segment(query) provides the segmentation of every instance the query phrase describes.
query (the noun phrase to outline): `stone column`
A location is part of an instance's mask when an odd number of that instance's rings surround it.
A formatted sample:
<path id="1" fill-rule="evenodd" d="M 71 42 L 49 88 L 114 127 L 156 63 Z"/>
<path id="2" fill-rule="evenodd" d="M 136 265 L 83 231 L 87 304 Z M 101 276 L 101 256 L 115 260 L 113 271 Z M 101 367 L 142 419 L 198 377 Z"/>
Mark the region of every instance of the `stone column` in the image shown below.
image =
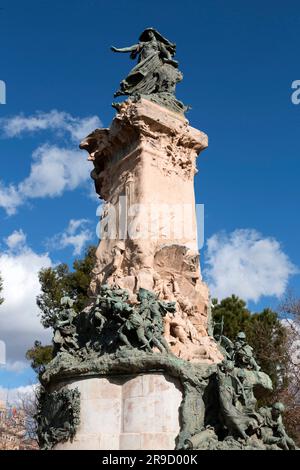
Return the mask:
<path id="1" fill-rule="evenodd" d="M 211 363 L 220 361 L 222 356 L 208 334 L 209 294 L 206 284 L 202 281 L 197 244 L 197 234 L 194 187 L 194 176 L 196 172 L 196 157 L 209 144 L 205 133 L 191 127 L 183 115 L 175 113 L 148 100 L 141 99 L 137 102 L 127 101 L 118 106 L 118 112 L 109 129 L 97 129 L 81 142 L 80 147 L 87 150 L 94 165 L 92 173 L 97 193 L 104 202 L 101 225 L 104 229 L 97 251 L 97 260 L 90 289 L 92 295 L 96 295 L 102 284 L 111 284 L 129 290 L 132 302 L 136 301 L 136 292 L 142 287 L 157 293 L 160 300 L 176 301 L 176 314 L 165 316 L 165 336 L 174 354 L 183 359 Z"/>

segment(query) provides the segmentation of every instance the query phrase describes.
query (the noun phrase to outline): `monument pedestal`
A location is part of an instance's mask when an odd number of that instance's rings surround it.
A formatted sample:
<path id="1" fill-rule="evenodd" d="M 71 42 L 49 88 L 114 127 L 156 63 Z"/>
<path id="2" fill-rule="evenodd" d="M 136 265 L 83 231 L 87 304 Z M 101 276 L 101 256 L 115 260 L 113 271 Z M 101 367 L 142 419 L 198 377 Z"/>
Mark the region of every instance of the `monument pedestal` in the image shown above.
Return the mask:
<path id="1" fill-rule="evenodd" d="M 275 404 L 273 408 L 257 409 L 255 394 L 257 388 L 272 390 L 270 377 L 261 372 L 242 331 L 234 342 L 223 336 L 223 329 L 218 336 L 218 344 L 214 338 L 210 318 L 209 291 L 201 276 L 198 247 L 194 187 L 197 155 L 209 145 L 206 134 L 190 126 L 183 114 L 186 107 L 175 98 L 175 86 L 182 76 L 174 60 L 175 46 L 150 27 L 141 34 L 139 46 L 112 50 L 121 52 L 130 51 L 141 59 L 121 85 L 119 93 L 135 97 L 115 106 L 118 111 L 109 129 L 97 129 L 82 141 L 80 147 L 88 152 L 94 167 L 91 175 L 95 182 L 96 191 L 104 202 L 101 218 L 101 235 L 89 290 L 90 302 L 80 313 L 73 306 L 73 299 L 61 298 L 61 310 L 53 317 L 54 339 L 54 357 L 40 377 L 43 387 L 39 402 L 38 423 L 39 445 L 44 449 L 161 450 L 188 449 L 264 449 L 295 448 L 293 441 L 286 435 L 282 423 L 282 404 Z"/>
<path id="2" fill-rule="evenodd" d="M 194 185 L 194 178 L 196 171 L 196 157 L 208 146 L 208 138 L 206 134 L 190 126 L 186 117 L 142 98 L 137 101 L 129 100 L 119 104 L 117 113 L 109 129 L 97 129 L 81 142 L 80 147 L 87 150 L 94 167 L 91 175 L 95 182 L 95 190 L 104 201 L 100 224 L 101 230 L 101 240 L 96 252 L 96 262 L 90 286 L 90 296 L 97 296 L 104 283 L 127 290 L 131 303 L 136 303 L 139 289 L 143 288 L 155 293 L 159 300 L 176 302 L 176 315 L 167 314 L 164 319 L 165 337 L 172 352 L 182 359 L 210 364 L 220 362 L 223 357 L 210 335 L 209 326 L 210 299 L 207 285 L 202 280 L 197 239 L 197 230 Z"/>
<path id="3" fill-rule="evenodd" d="M 119 105 L 117 113 L 109 129 L 97 129 L 83 140 L 80 147 L 87 150 L 94 165 L 92 173 L 97 193 L 105 201 L 101 220 L 102 232 L 90 286 L 90 304 L 78 314 L 73 310 L 70 298 L 57 323 L 54 338 L 56 355 L 41 378 L 48 392 L 41 406 L 44 419 L 40 428 L 44 430 L 40 440 L 46 448 L 67 449 L 172 449 L 184 445 L 185 438 L 204 426 L 205 406 L 199 391 L 210 386 L 209 380 L 223 356 L 209 330 L 210 299 L 208 289 L 201 276 L 198 247 L 194 186 L 197 155 L 207 147 L 207 135 L 191 127 L 185 117 L 146 99 L 129 100 Z M 69 410 L 65 418 L 48 427 L 58 407 Z"/>
<path id="4" fill-rule="evenodd" d="M 55 450 L 103 450 L 174 449 L 176 444 L 175 440 L 179 433 L 180 428 L 179 421 L 179 409 L 182 399 L 181 385 L 178 380 L 162 373 L 120 376 L 94 377 L 71 380 L 63 385 L 66 389 L 78 388 L 81 399 L 80 414 L 80 423 L 73 441 L 56 444 Z"/>

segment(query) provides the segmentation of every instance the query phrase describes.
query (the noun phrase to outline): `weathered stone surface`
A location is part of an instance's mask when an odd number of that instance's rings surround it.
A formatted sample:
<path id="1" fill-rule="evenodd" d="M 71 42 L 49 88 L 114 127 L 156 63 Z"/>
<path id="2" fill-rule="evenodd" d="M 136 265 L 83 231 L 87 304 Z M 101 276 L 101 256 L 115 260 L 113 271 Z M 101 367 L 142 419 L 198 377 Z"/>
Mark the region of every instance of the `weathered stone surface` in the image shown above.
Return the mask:
<path id="1" fill-rule="evenodd" d="M 258 387 L 271 391 L 272 385 L 270 378 L 262 372 L 254 361 L 246 362 L 243 368 L 235 366 L 235 355 L 236 349 L 235 344 L 232 351 L 232 359 L 217 365 L 207 365 L 197 362 L 190 362 L 180 359 L 173 355 L 142 351 L 137 349 L 121 350 L 114 354 L 98 356 L 92 354 L 85 360 L 71 354 L 59 353 L 47 367 L 41 378 L 49 394 L 61 393 L 60 389 L 71 392 L 70 388 L 80 389 L 83 396 L 81 408 L 83 414 L 87 418 L 72 443 L 58 444 L 58 448 L 80 448 L 85 446 L 89 436 L 95 448 L 108 449 L 135 448 L 172 449 L 174 444 L 177 449 L 238 449 L 242 450 L 261 449 L 294 449 L 295 445 L 285 432 L 282 422 L 281 414 L 284 410 L 283 404 L 277 403 L 271 408 L 257 409 L 255 391 Z M 112 416 L 110 427 L 103 427 L 103 419 L 97 424 L 98 438 L 91 431 L 96 415 L 89 412 L 93 409 L 103 417 Z M 53 436 L 61 437 L 61 429 L 56 427 L 53 419 Z M 111 386 L 113 400 L 108 399 Z M 177 436 L 175 431 L 179 422 L 180 428 Z M 99 379 L 103 384 L 99 390 Z M 244 350 L 248 346 L 245 339 Z M 109 410 L 112 402 L 114 410 Z M 145 416 L 149 416 L 149 422 L 145 420 Z M 81 445 L 81 434 L 84 438 Z"/>
<path id="2" fill-rule="evenodd" d="M 181 385 L 179 381 L 158 373 L 156 374 L 144 374 L 136 376 L 100 377 L 86 378 L 82 380 L 71 380 L 63 386 L 68 389 L 78 389 L 82 398 L 81 403 L 80 422 L 75 439 L 71 442 L 56 445 L 56 449 L 124 449 L 175 449 L 175 440 L 180 430 L 179 421 L 179 409 L 182 398 Z"/>
<path id="3" fill-rule="evenodd" d="M 131 302 L 135 302 L 137 292 L 141 287 L 155 292 L 160 300 L 176 301 L 176 315 L 167 315 L 165 319 L 165 336 L 174 354 L 186 360 L 219 363 L 223 358 L 214 341 L 208 334 L 209 292 L 201 277 L 197 241 L 197 231 L 195 215 L 194 176 L 196 172 L 196 157 L 208 144 L 206 135 L 190 126 L 184 117 L 143 98 L 135 102 L 129 100 L 119 105 L 119 111 L 109 129 L 97 129 L 82 141 L 81 148 L 87 150 L 94 165 L 92 174 L 97 192 L 105 201 L 102 217 L 102 227 L 114 225 L 115 231 L 113 238 L 107 231 L 102 234 L 102 238 L 97 250 L 97 259 L 90 288 L 91 295 L 96 295 L 104 282 L 129 290 Z M 126 220 L 127 225 L 123 226 L 121 220 Z"/>
<path id="4" fill-rule="evenodd" d="M 183 112 L 184 106 L 174 97 L 175 84 L 182 77 L 176 72 L 177 63 L 173 58 L 175 46 L 149 27 L 142 35 L 139 45 L 115 51 L 139 54 L 139 62 L 122 83 L 118 94 L 132 95 L 133 99 L 114 106 L 118 112 L 109 129 L 97 129 L 80 144 L 87 150 L 94 165 L 92 174 L 97 192 L 105 202 L 101 220 L 101 240 L 96 253 L 97 260 L 90 285 L 91 303 L 79 313 L 73 310 L 72 299 L 63 298 L 61 311 L 55 312 L 54 333 L 54 358 L 41 375 L 41 381 L 45 388 L 40 402 L 39 423 L 39 438 L 44 448 L 71 449 L 277 449 L 295 449 L 295 444 L 286 433 L 282 421 L 283 405 L 277 402 L 271 407 L 257 408 L 256 388 L 272 389 L 271 379 L 261 371 L 242 331 L 234 343 L 220 333 L 214 340 L 210 318 L 210 303 L 208 289 L 201 276 L 197 240 L 193 178 L 196 171 L 196 157 L 207 145 L 207 136 L 189 125 L 183 115 L 171 110 Z"/>

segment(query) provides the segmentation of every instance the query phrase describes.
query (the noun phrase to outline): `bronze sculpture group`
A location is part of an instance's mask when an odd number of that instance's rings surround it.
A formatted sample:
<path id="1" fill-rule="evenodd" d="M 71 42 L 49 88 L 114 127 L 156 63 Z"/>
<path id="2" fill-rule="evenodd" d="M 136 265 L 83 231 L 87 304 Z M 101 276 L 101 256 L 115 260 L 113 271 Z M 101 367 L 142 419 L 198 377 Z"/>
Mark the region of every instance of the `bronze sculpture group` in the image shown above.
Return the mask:
<path id="1" fill-rule="evenodd" d="M 169 312 L 175 312 L 175 302 L 165 302 L 157 299 L 157 294 L 142 288 L 138 291 L 136 304 L 130 304 L 128 298 L 128 291 L 119 288 L 103 285 L 92 306 L 78 315 L 73 308 L 73 301 L 65 296 L 61 301 L 62 310 L 57 314 L 54 326 L 54 354 L 61 352 L 81 355 L 93 351 L 98 353 L 113 352 L 125 346 L 131 349 L 138 347 L 151 352 L 153 347 L 162 352 L 169 352 L 169 348 L 164 336 L 164 326 L 163 317 Z"/>
<path id="2" fill-rule="evenodd" d="M 271 407 L 262 407 L 257 409 L 257 401 L 254 390 L 259 386 L 268 389 L 272 387 L 269 377 L 261 371 L 255 359 L 252 348 L 247 342 L 245 333 L 239 332 L 234 343 L 221 334 L 215 336 L 225 359 L 213 369 L 199 375 L 195 372 L 195 383 L 192 387 L 188 382 L 184 382 L 185 397 L 184 401 L 189 405 L 182 407 L 184 425 L 177 444 L 177 449 L 281 449 L 285 450 L 296 449 L 294 442 L 286 433 L 282 420 L 284 406 L 280 403 L 276 403 Z M 61 301 L 61 310 L 56 315 L 53 340 L 56 359 L 69 357 L 82 362 L 93 356 L 105 362 L 105 357 L 120 353 L 124 357 L 129 357 L 137 351 L 142 351 L 146 356 L 160 354 L 170 361 L 181 362 L 171 352 L 164 336 L 166 312 L 176 313 L 176 302 L 166 302 L 159 300 L 154 292 L 140 288 L 135 303 L 130 302 L 128 292 L 116 286 L 102 285 L 99 292 L 92 305 L 78 314 L 74 310 L 72 300 L 64 296 Z M 49 439 L 56 443 L 58 436 L 69 435 L 69 425 L 64 429 L 51 425 L 51 434 L 47 430 L 45 438 L 41 440 L 45 448 L 49 447 Z M 205 393 L 213 385 L 214 390 L 210 399 L 204 399 Z M 45 429 L 45 421 L 40 417 L 40 429 Z M 57 412 L 53 418 L 52 425 L 56 419 Z M 200 377 L 200 387 L 196 385 Z M 198 414 L 195 419 L 192 414 Z M 52 420 L 46 417 L 50 424 Z"/>
<path id="3" fill-rule="evenodd" d="M 41 374 L 41 381 L 45 388 L 41 392 L 37 417 L 39 442 L 42 448 L 49 449 L 60 441 L 73 438 L 79 425 L 80 405 L 79 391 L 65 389 L 53 392 L 49 383 L 65 379 L 68 374 L 90 374 L 106 376 L 110 374 L 160 372 L 164 372 L 173 376 L 181 382 L 183 394 L 179 412 L 181 428 L 175 444 L 177 449 L 278 449 L 288 450 L 297 448 L 285 431 L 282 419 L 284 407 L 280 402 L 270 407 L 257 407 L 256 388 L 272 389 L 271 380 L 260 368 L 255 359 L 252 347 L 248 344 L 244 333 L 240 332 L 233 342 L 220 332 L 213 335 L 224 358 L 223 362 L 216 364 L 191 363 L 172 354 L 165 336 L 167 322 L 177 340 L 184 342 L 187 334 L 181 321 L 176 316 L 176 303 L 159 300 L 158 294 L 139 287 L 135 300 L 131 299 L 128 291 L 115 285 L 102 284 L 97 294 L 83 311 L 76 313 L 73 300 L 67 297 L 62 297 L 60 309 L 55 314 L 53 324 L 54 358 Z M 183 78 L 175 58 L 176 46 L 152 28 L 147 28 L 140 36 L 138 44 L 121 49 L 112 47 L 113 52 L 129 53 L 132 59 L 138 59 L 137 64 L 122 82 L 115 96 L 128 95 L 132 100 L 145 98 L 181 114 L 187 109 L 175 96 L 175 86 Z M 116 248 L 113 269 L 119 268 L 122 249 Z"/>

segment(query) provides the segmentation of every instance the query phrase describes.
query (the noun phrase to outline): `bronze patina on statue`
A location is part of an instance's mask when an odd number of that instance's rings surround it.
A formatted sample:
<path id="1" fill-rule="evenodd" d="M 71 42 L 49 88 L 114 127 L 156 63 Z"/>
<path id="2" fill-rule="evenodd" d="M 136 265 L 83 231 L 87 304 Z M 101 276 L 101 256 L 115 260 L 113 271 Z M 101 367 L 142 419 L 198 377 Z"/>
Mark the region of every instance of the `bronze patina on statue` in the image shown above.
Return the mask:
<path id="1" fill-rule="evenodd" d="M 120 53 L 130 53 L 130 58 L 134 59 L 138 58 L 138 62 L 125 79 L 121 81 L 119 91 L 115 92 L 115 97 L 126 95 L 135 98 L 143 97 L 159 104 L 179 113 L 183 113 L 189 108 L 175 98 L 175 92 L 176 84 L 181 81 L 183 77 L 182 73 L 178 69 L 178 63 L 174 58 L 176 50 L 176 45 L 172 43 L 153 28 L 148 28 L 143 31 L 139 38 L 139 43 L 129 47 L 121 48 L 111 47 L 112 51 Z M 113 104 L 117 107 L 119 105 Z"/>
<path id="2" fill-rule="evenodd" d="M 141 34 L 138 44 L 113 51 L 128 53 L 139 62 L 121 83 L 117 96 L 129 96 L 127 100 L 114 106 L 118 111 L 109 128 L 96 129 L 81 142 L 80 147 L 87 151 L 94 167 L 91 174 L 97 193 L 103 201 L 103 210 L 100 218 L 101 240 L 98 245 L 85 308 L 78 312 L 74 306 L 75 299 L 64 297 L 52 317 L 54 358 L 41 373 L 42 388 L 37 419 L 40 446 L 45 449 L 185 449 L 238 450 L 267 449 L 284 450 L 295 449 L 295 444 L 286 433 L 282 421 L 283 405 L 279 403 L 269 407 L 258 407 L 256 393 L 259 389 L 272 390 L 272 380 L 261 369 L 243 331 L 232 341 L 223 335 L 223 325 L 212 323 L 209 290 L 201 275 L 197 230 L 194 185 L 197 157 L 208 145 L 207 135 L 191 126 L 184 116 L 185 106 L 175 98 L 175 86 L 183 77 L 174 58 L 176 46 L 152 28 L 148 28 Z M 161 213 L 161 207 L 170 211 Z"/>

